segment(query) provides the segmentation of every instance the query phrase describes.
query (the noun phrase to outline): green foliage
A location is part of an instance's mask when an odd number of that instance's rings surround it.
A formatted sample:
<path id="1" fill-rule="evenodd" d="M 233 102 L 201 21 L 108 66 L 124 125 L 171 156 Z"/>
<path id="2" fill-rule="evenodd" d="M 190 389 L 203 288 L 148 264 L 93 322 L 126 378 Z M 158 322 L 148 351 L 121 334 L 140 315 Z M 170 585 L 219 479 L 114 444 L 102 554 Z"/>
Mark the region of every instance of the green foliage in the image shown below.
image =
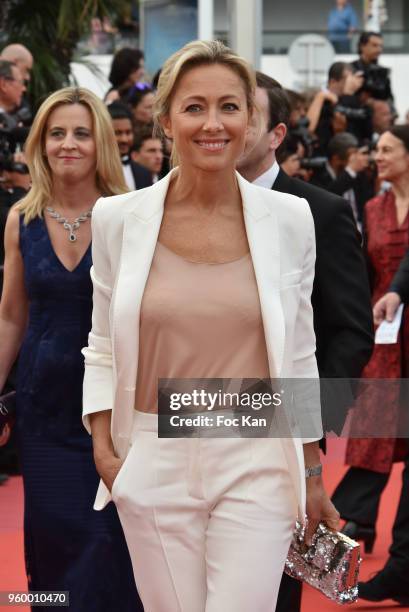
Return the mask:
<path id="1" fill-rule="evenodd" d="M 8 4 L 8 10 L 3 19 L 3 27 L 6 34 L 2 41 L 4 45 L 14 42 L 18 42 L 26 46 L 34 56 L 34 63 L 29 93 L 33 107 L 37 107 L 45 97 L 54 91 L 69 84 L 70 74 L 70 63 L 73 59 L 77 43 L 81 37 L 89 31 L 91 19 L 97 17 L 111 16 L 123 10 L 126 0 L 10 0 Z"/>

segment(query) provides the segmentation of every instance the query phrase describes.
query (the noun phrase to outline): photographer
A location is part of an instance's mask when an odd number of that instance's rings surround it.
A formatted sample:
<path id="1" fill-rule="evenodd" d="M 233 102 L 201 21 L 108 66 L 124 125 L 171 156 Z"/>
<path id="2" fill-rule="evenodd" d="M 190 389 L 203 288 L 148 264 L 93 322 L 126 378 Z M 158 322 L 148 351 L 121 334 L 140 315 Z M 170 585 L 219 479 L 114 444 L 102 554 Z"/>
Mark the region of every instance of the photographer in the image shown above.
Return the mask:
<path id="1" fill-rule="evenodd" d="M 369 150 L 367 146 L 359 148 L 358 140 L 351 134 L 347 132 L 334 136 L 328 144 L 328 160 L 326 164 L 314 172 L 311 182 L 335 194 L 343 196 L 350 204 L 358 229 L 362 229 L 363 208 L 366 201 L 374 196 L 372 184 L 365 173 L 369 165 Z"/>
<path id="2" fill-rule="evenodd" d="M 30 51 L 23 44 L 16 43 L 5 46 L 0 55 L 0 60 L 6 60 L 16 65 L 20 72 L 25 85 L 27 87 L 31 79 L 31 72 L 33 68 L 34 59 Z M 21 123 L 26 126 L 30 126 L 32 121 L 32 109 L 28 98 L 23 94 L 20 105 L 11 113 L 19 125 Z"/>
<path id="3" fill-rule="evenodd" d="M 356 95 L 357 91 L 362 87 L 364 78 L 362 73 L 353 71 L 349 64 L 342 62 L 335 62 L 329 69 L 327 86 L 316 94 L 307 112 L 310 133 L 316 135 L 319 144 L 315 149 L 315 155 L 326 155 L 327 146 L 332 137 L 336 134 L 347 131 L 355 135 L 360 142 L 371 138 L 372 132 L 371 110 L 369 106 L 362 105 Z"/>
<path id="4" fill-rule="evenodd" d="M 0 294 L 2 286 L 4 257 L 4 234 L 7 217 L 10 209 L 15 203 L 26 195 L 31 185 L 31 181 L 28 168 L 25 163 L 15 161 L 12 157 L 8 160 L 0 160 Z"/>
<path id="5" fill-rule="evenodd" d="M 350 65 L 344 62 L 336 62 L 330 66 L 328 73 L 328 81 L 327 86 L 318 91 L 310 105 L 307 112 L 307 117 L 309 121 L 309 131 L 317 136 L 319 143 L 319 154 L 325 154 L 327 145 L 331 138 L 337 133 L 345 131 L 347 127 L 347 120 L 344 114 L 337 111 L 336 107 L 342 97 L 347 93 L 354 94 L 362 85 L 362 80 L 358 74 L 353 75 L 352 70 Z"/>
<path id="6" fill-rule="evenodd" d="M 2 201 L 6 201 L 9 208 L 26 195 L 30 188 L 31 184 L 31 180 L 28 167 L 23 161 L 16 161 L 16 159 L 11 160 L 3 163 L 3 179 L 7 186 L 7 190 L 8 198 Z M 23 154 L 18 154 L 20 155 L 24 157 Z"/>
<path id="7" fill-rule="evenodd" d="M 359 38 L 358 47 L 359 59 L 351 63 L 354 70 L 363 74 L 364 78 L 364 82 L 360 92 L 361 101 L 366 101 L 371 98 L 379 100 L 387 100 L 393 102 L 393 98 L 389 74 L 389 69 L 378 65 L 378 60 L 383 50 L 383 39 L 381 34 L 376 32 L 363 32 Z"/>
<path id="8" fill-rule="evenodd" d="M 290 111 L 288 123 L 288 134 L 286 140 L 288 144 L 298 142 L 303 149 L 300 158 L 312 157 L 315 153 L 318 143 L 316 136 L 310 128 L 310 121 L 307 115 L 306 100 L 302 94 L 287 89 L 285 90 L 286 98 Z M 294 145 L 292 144 L 290 146 L 293 154 Z M 283 147 L 282 154 L 285 148 Z"/>
<path id="9" fill-rule="evenodd" d="M 26 88 L 19 69 L 16 64 L 5 60 L 0 60 L 0 128 L 12 129 L 17 126 L 17 121 L 12 115 L 13 111 L 20 106 L 23 94 Z"/>
<path id="10" fill-rule="evenodd" d="M 282 144 L 277 151 L 276 156 L 277 162 L 288 176 L 293 177 L 304 178 L 308 181 L 309 176 L 305 176 L 304 172 L 301 168 L 301 161 L 305 156 L 305 148 L 301 140 L 297 137 L 293 136 L 289 133 L 284 140 Z"/>
<path id="11" fill-rule="evenodd" d="M 33 57 L 30 51 L 22 44 L 15 43 L 6 46 L 2 51 L 0 55 L 0 60 L 6 60 L 16 65 L 21 72 L 21 76 L 27 84 L 31 80 L 31 71 L 33 67 Z"/>
<path id="12" fill-rule="evenodd" d="M 23 94 L 26 89 L 20 70 L 16 64 L 7 60 L 0 59 L 0 171 L 4 172 L 11 169 L 13 163 L 21 162 L 24 166 L 24 159 L 20 159 L 22 147 L 28 134 L 28 128 L 20 126 L 21 122 L 18 115 L 13 113 L 20 105 Z M 22 187 L 20 178 L 16 175 L 16 187 Z M 17 169 L 17 175 L 22 169 L 24 174 L 28 174 L 28 171 L 24 168 Z M 4 200 L 4 194 L 1 192 L 2 200 Z M 27 182 L 24 180 L 24 188 Z M 3 182 L 5 178 L 3 175 Z"/>

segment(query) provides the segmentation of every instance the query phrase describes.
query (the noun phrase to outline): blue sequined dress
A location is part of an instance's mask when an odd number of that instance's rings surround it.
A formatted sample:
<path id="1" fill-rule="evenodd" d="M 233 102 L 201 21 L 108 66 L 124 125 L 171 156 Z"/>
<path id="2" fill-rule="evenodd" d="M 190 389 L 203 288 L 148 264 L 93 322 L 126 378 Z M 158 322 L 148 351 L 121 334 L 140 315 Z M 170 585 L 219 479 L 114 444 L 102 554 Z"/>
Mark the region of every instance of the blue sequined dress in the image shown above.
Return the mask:
<path id="1" fill-rule="evenodd" d="M 17 391 L 17 427 L 20 445 L 25 501 L 24 525 L 26 566 L 29 590 L 70 591 L 70 612 L 135 612 L 143 610 L 136 590 L 128 551 L 115 507 L 111 502 L 103 511 L 93 511 L 93 504 L 99 481 L 93 459 L 91 438 L 84 429 L 81 418 L 82 409 L 83 358 L 80 350 L 86 345 L 91 323 L 92 301 L 92 284 L 90 279 L 91 253 L 90 247 L 76 268 L 71 272 L 66 269 L 54 252 L 45 223 L 40 217 L 25 225 L 20 218 L 20 247 L 24 263 L 25 283 L 29 301 L 29 321 L 19 359 Z M 53 609 L 49 606 L 35 610 Z"/>

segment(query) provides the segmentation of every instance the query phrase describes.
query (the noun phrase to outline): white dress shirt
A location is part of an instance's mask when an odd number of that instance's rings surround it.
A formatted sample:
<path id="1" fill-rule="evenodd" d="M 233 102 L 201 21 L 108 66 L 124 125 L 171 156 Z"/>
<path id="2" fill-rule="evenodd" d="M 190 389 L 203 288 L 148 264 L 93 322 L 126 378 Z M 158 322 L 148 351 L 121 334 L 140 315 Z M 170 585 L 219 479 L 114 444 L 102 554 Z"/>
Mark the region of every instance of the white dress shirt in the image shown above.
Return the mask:
<path id="1" fill-rule="evenodd" d="M 123 172 L 125 181 L 130 191 L 134 191 L 136 189 L 134 177 L 132 171 L 131 165 L 129 163 L 127 164 L 122 164 Z"/>
<path id="2" fill-rule="evenodd" d="M 274 184 L 280 169 L 279 165 L 276 160 L 271 167 L 267 171 L 256 178 L 253 182 L 253 184 L 270 189 L 272 188 Z"/>

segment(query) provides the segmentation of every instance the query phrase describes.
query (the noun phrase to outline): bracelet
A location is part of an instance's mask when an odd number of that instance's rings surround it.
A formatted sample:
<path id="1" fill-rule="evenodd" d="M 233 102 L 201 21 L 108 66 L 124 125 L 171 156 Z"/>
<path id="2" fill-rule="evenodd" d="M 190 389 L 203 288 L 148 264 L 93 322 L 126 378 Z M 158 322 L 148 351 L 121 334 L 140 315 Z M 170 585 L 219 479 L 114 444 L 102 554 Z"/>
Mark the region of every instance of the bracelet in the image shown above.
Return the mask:
<path id="1" fill-rule="evenodd" d="M 320 476 L 322 473 L 322 464 L 318 464 L 318 465 L 305 468 L 305 477 L 308 478 L 315 476 Z"/>

